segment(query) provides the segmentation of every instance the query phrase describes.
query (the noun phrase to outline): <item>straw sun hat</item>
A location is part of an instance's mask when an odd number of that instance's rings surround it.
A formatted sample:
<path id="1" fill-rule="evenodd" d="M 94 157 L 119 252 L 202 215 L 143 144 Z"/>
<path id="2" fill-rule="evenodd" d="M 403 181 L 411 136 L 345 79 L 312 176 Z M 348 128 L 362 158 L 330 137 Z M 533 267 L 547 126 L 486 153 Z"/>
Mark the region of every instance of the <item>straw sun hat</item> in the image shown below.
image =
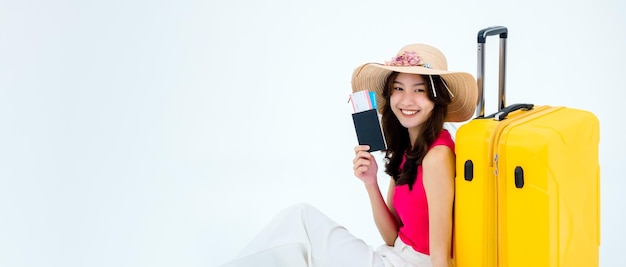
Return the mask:
<path id="1" fill-rule="evenodd" d="M 449 122 L 461 122 L 470 119 L 474 114 L 477 104 L 478 93 L 476 80 L 471 74 L 464 72 L 448 71 L 447 66 L 447 61 L 443 53 L 435 47 L 423 44 L 412 44 L 404 47 L 400 50 L 397 56 L 388 61 L 384 64 L 376 63 L 366 63 L 356 68 L 353 73 L 352 80 L 352 91 L 354 92 L 367 89 L 376 92 L 376 96 L 379 112 L 381 112 L 384 105 L 385 100 L 382 94 L 387 77 L 393 72 L 427 75 L 439 75 L 443 78 L 452 96 L 452 101 L 449 105 L 445 120 Z"/>

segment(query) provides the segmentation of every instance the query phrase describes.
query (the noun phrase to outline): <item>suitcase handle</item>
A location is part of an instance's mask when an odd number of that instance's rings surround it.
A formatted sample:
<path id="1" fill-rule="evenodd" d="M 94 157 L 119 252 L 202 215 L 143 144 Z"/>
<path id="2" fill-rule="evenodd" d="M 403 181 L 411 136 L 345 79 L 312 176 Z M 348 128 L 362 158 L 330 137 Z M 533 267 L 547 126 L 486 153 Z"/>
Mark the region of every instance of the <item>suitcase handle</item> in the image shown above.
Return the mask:
<path id="1" fill-rule="evenodd" d="M 495 113 L 485 118 L 494 118 L 494 120 L 499 121 L 506 119 L 507 118 L 508 114 L 514 111 L 522 109 L 527 111 L 533 109 L 534 105 L 535 104 L 514 104 L 512 105 L 507 107 L 498 112 Z"/>
<path id="2" fill-rule="evenodd" d="M 486 37 L 494 35 L 499 35 L 500 39 L 499 70 L 499 96 L 498 111 L 500 111 L 506 106 L 505 95 L 505 83 L 506 49 L 506 41 L 508 37 L 508 28 L 501 26 L 495 26 L 480 30 L 478 33 L 478 71 L 477 75 L 478 91 L 478 100 L 476 112 L 476 117 L 484 117 L 484 106 L 485 101 L 484 92 L 484 76 L 485 69 L 484 65 L 485 59 L 485 49 Z"/>
<path id="3" fill-rule="evenodd" d="M 478 43 L 485 43 L 488 36 L 497 35 L 499 35 L 501 39 L 502 38 L 507 38 L 508 36 L 508 30 L 506 27 L 500 26 L 492 26 L 494 27 L 490 27 L 480 30 L 478 34 Z"/>

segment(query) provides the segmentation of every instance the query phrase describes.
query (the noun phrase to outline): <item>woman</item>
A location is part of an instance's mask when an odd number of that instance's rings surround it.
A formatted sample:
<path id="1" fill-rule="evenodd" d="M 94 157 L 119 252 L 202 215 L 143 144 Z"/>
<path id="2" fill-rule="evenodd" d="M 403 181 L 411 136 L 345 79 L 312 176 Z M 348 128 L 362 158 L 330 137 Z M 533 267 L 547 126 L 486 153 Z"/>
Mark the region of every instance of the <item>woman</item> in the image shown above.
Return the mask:
<path id="1" fill-rule="evenodd" d="M 367 145 L 356 146 L 353 167 L 355 176 L 362 180 L 368 193 L 376 225 L 385 243 L 376 250 L 309 205 L 298 205 L 281 213 L 240 255 L 238 259 L 224 266 L 452 266 L 451 259 L 455 163 L 454 144 L 450 135 L 443 127 L 443 122 L 462 122 L 472 117 L 477 101 L 477 88 L 473 76 L 467 73 L 448 71 L 445 56 L 434 47 L 422 44 L 414 44 L 403 47 L 397 56 L 383 64 L 369 63 L 359 66 L 352 75 L 352 91 L 367 89 L 377 92 L 377 105 L 382 116 L 382 125 L 387 147 L 385 158 L 385 172 L 392 177 L 385 202 L 377 182 L 377 164 Z"/>

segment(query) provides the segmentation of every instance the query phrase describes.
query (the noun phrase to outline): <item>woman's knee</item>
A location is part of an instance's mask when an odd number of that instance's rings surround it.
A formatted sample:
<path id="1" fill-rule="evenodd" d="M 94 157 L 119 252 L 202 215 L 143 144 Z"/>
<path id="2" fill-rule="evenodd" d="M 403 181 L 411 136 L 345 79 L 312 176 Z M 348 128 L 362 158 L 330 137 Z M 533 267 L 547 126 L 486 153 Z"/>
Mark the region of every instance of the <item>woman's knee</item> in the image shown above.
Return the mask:
<path id="1" fill-rule="evenodd" d="M 287 208 L 286 207 L 285 213 L 297 215 L 299 217 L 307 216 L 308 214 L 313 213 L 320 213 L 320 211 L 310 204 L 304 202 L 302 203 L 295 204 Z"/>

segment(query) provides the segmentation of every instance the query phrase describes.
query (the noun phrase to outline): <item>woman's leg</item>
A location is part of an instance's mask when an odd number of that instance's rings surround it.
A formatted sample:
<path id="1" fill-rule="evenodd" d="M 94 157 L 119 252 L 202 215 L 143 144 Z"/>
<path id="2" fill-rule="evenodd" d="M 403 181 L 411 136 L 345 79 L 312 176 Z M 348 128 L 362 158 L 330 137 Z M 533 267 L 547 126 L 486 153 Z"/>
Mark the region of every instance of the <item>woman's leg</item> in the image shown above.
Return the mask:
<path id="1" fill-rule="evenodd" d="M 275 218 L 239 255 L 236 260 L 224 266 L 232 267 L 237 266 L 382 266 L 382 261 L 373 251 L 372 247 L 352 235 L 345 229 L 311 206 L 306 204 L 301 204 L 292 207 L 278 214 Z"/>

